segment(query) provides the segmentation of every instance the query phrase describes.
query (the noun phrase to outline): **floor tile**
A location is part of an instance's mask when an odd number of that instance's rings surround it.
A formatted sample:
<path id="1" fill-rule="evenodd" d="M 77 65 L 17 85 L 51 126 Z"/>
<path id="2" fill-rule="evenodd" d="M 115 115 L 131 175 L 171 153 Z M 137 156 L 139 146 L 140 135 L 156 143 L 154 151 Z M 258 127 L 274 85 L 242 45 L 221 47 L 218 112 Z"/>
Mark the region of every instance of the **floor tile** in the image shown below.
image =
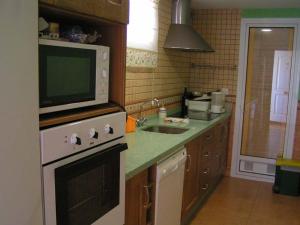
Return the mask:
<path id="1" fill-rule="evenodd" d="M 272 193 L 272 185 L 273 184 L 226 177 L 222 181 L 208 200 L 198 213 L 190 225 L 300 225 L 300 197 L 294 197 L 276 194 Z"/>

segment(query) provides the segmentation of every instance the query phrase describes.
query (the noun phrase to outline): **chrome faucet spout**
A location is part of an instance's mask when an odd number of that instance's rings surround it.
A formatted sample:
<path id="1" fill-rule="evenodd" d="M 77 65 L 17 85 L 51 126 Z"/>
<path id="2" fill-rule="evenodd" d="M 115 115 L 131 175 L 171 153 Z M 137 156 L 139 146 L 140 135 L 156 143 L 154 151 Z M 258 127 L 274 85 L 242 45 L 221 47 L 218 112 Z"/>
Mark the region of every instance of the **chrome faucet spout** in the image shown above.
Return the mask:
<path id="1" fill-rule="evenodd" d="M 147 120 L 142 114 L 144 106 L 149 103 L 151 103 L 151 106 L 155 106 L 159 107 L 160 105 L 160 103 L 158 99 L 156 98 L 154 98 L 151 100 L 143 102 L 140 106 L 140 110 L 139 115 L 140 115 L 138 119 L 136 121 L 136 125 L 139 127 L 143 126 L 144 124 Z"/>

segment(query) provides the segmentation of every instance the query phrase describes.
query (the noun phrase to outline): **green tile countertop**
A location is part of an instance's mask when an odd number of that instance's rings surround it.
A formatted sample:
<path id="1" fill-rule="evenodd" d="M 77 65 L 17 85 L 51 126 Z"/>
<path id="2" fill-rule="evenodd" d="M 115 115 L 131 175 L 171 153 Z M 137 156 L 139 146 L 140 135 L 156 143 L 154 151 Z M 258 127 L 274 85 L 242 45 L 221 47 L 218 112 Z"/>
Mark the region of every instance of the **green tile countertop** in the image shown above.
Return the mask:
<path id="1" fill-rule="evenodd" d="M 206 131 L 213 127 L 220 122 L 224 120 L 230 116 L 230 113 L 225 113 L 215 119 L 210 121 L 194 120 L 190 120 L 189 124 L 179 123 L 169 123 L 159 122 L 158 118 L 153 118 L 146 122 L 143 128 L 151 125 L 164 125 L 177 127 L 188 128 L 189 130 L 181 134 L 167 134 L 151 132 L 144 131 L 139 128 L 134 133 L 130 133 L 126 134 L 126 138 L 128 145 L 128 150 L 125 151 L 126 165 L 125 163 L 126 171 L 126 179 L 128 179 L 148 168 L 169 155 L 176 152 L 179 148 Z"/>

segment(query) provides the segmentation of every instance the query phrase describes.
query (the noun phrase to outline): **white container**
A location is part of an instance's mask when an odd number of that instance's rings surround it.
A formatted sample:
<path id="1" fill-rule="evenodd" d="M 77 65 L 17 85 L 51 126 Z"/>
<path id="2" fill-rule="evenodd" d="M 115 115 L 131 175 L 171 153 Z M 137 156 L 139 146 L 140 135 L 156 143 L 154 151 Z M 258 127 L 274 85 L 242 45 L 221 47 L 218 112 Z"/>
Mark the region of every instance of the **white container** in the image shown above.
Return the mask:
<path id="1" fill-rule="evenodd" d="M 213 113 L 221 113 L 225 112 L 225 94 L 222 92 L 212 92 L 212 96 L 211 111 Z"/>
<path id="2" fill-rule="evenodd" d="M 164 120 L 167 116 L 167 111 L 165 107 L 161 107 L 160 109 L 159 107 L 159 119 Z"/>

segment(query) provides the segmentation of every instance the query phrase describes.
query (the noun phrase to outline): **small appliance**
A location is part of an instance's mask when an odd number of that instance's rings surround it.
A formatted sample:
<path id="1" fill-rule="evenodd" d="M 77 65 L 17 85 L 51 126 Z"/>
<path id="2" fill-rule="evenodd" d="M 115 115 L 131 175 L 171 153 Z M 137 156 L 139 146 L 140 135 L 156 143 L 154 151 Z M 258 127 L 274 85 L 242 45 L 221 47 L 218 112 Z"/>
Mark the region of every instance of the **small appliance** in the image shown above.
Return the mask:
<path id="1" fill-rule="evenodd" d="M 214 113 L 224 113 L 225 111 L 225 93 L 221 92 L 212 92 L 212 97 L 211 108 L 211 112 Z"/>
<path id="2" fill-rule="evenodd" d="M 206 112 L 209 111 L 211 103 L 211 97 L 210 97 L 206 95 L 202 97 L 197 97 L 191 100 L 188 100 L 188 110 L 198 111 L 202 111 Z"/>
<path id="3" fill-rule="evenodd" d="M 40 114 L 48 113 L 94 105 L 102 104 L 108 102 L 109 84 L 109 47 L 104 46 L 75 43 L 53 40 L 39 39 L 39 90 Z"/>

